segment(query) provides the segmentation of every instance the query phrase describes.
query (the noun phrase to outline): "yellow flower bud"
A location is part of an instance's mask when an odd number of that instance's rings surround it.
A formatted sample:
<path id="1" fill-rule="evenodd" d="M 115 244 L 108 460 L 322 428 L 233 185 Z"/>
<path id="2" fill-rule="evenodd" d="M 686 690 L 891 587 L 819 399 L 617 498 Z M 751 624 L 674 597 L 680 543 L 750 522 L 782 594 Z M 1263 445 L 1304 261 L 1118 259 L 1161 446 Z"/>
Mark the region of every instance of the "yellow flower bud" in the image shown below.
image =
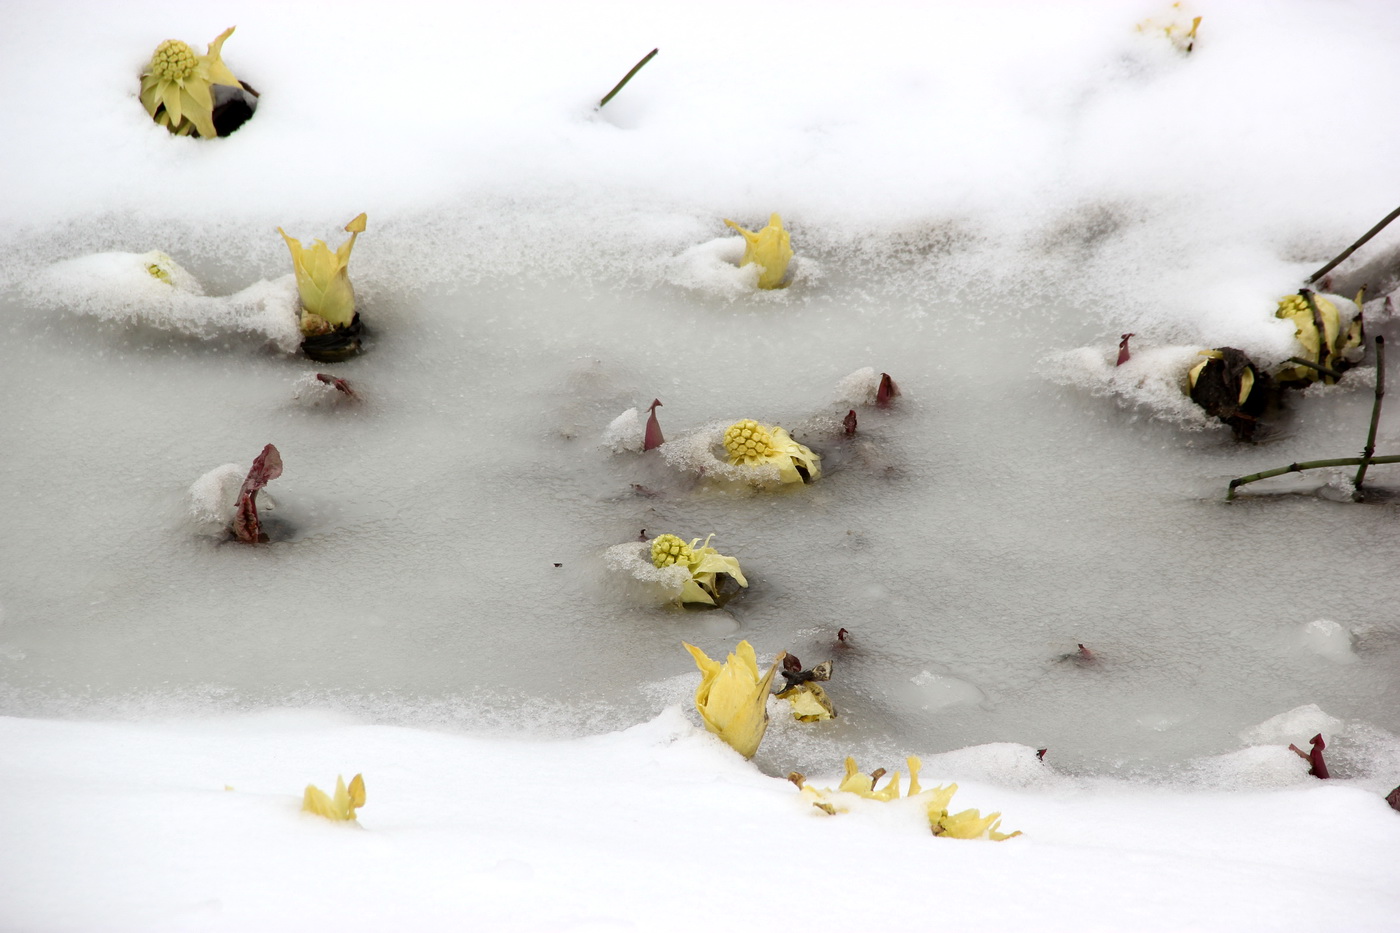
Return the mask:
<path id="1" fill-rule="evenodd" d="M 745 251 L 739 267 L 756 264 L 762 269 L 757 284 L 760 289 L 773 289 L 782 286 L 786 277 L 789 263 L 794 254 L 790 244 L 790 235 L 783 229 L 780 214 L 772 213 L 769 225 L 756 232 L 750 231 L 725 218 L 725 224 L 740 233 L 745 239 Z"/>

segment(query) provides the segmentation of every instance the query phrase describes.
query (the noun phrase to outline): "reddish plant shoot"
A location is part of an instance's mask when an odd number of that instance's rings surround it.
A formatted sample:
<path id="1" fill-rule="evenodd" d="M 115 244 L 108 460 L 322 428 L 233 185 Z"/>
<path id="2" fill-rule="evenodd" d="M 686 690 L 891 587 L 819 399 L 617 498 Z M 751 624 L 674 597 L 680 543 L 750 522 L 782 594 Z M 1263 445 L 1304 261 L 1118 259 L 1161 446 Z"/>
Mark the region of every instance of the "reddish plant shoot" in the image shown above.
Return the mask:
<path id="1" fill-rule="evenodd" d="M 649 415 L 645 430 L 644 445 L 644 451 L 649 451 L 660 446 L 665 442 L 655 411 L 656 407 L 661 407 L 662 403 L 655 398 L 649 409 Z"/>
<path id="2" fill-rule="evenodd" d="M 848 411 L 842 422 L 844 430 L 845 436 L 851 436 L 855 435 L 857 428 L 857 418 L 855 410 L 853 409 Z"/>
<path id="3" fill-rule="evenodd" d="M 837 635 L 838 641 L 843 643 L 847 641 L 850 635 L 849 631 L 843 627 L 838 630 Z"/>
<path id="4" fill-rule="evenodd" d="M 1391 808 L 1400 811 L 1400 785 L 1384 798 Z"/>
<path id="5" fill-rule="evenodd" d="M 345 379 L 336 377 L 323 373 L 316 373 L 315 378 L 322 383 L 331 386 L 348 397 L 354 399 L 359 398 L 353 390 Z"/>
<path id="6" fill-rule="evenodd" d="M 889 407 L 894 397 L 898 396 L 900 392 L 897 386 L 888 373 L 882 373 L 876 397 L 877 406 L 882 408 Z"/>
<path id="7" fill-rule="evenodd" d="M 1121 334 L 1116 366 L 1121 366 L 1132 358 L 1129 347 L 1129 339 L 1136 335 L 1132 333 Z"/>
<path id="8" fill-rule="evenodd" d="M 1084 644 L 1080 643 L 1077 645 L 1079 659 L 1086 662 L 1091 662 L 1096 660 L 1096 656 L 1092 650 L 1087 648 Z"/>
<path id="9" fill-rule="evenodd" d="M 1046 748 L 1041 748 L 1036 750 L 1036 756 L 1039 761 L 1043 761 L 1047 752 L 1048 752 L 1048 747 Z"/>
<path id="10" fill-rule="evenodd" d="M 1326 745 L 1320 732 L 1310 740 L 1311 748 L 1310 752 L 1304 752 L 1295 745 L 1290 744 L 1289 749 L 1310 762 L 1310 774 L 1321 779 L 1329 779 L 1330 775 L 1322 753 Z"/>
<path id="11" fill-rule="evenodd" d="M 256 458 L 240 490 L 232 530 L 236 538 L 247 543 L 265 542 L 267 538 L 261 528 L 256 506 L 256 494 L 271 481 L 281 475 L 283 468 L 282 460 L 278 451 L 272 444 L 268 444 Z"/>

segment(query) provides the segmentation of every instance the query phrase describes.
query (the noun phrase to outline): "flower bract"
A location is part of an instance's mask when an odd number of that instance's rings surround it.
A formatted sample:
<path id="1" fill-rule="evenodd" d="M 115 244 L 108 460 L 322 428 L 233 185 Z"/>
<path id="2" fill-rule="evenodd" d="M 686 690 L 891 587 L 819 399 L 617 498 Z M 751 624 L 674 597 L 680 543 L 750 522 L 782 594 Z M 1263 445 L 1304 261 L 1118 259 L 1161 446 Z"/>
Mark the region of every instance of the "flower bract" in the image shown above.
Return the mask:
<path id="1" fill-rule="evenodd" d="M 357 235 L 366 229 L 367 214 L 361 213 L 343 228 L 352 235 L 333 252 L 323 240 L 315 239 L 309 248 L 304 248 L 299 240 L 289 236 L 279 226 L 278 231 L 284 238 L 292 257 L 301 306 L 300 329 L 305 336 L 314 336 L 327 333 L 334 329 L 350 327 L 355 315 L 355 293 L 348 276 L 348 263 Z"/>
<path id="2" fill-rule="evenodd" d="M 357 773 L 347 788 L 342 776 L 338 775 L 334 797 L 330 796 L 313 785 L 307 785 L 304 794 L 302 811 L 337 821 L 352 821 L 356 819 L 356 809 L 364 806 L 366 797 L 363 776 Z"/>
<path id="3" fill-rule="evenodd" d="M 241 83 L 221 60 L 222 43 L 235 31 L 231 26 L 211 42 L 205 55 L 196 55 L 189 45 L 179 40 L 167 39 L 159 45 L 141 79 L 140 100 L 152 118 L 177 135 L 196 135 L 207 138 L 217 137 L 213 121 L 214 98 L 211 88 L 215 85 L 227 85 L 241 89 Z"/>
<path id="4" fill-rule="evenodd" d="M 756 232 L 750 231 L 727 219 L 725 224 L 740 233 L 745 238 L 745 251 L 739 267 L 755 264 L 761 266 L 758 287 L 765 290 L 781 287 L 787 275 L 788 266 L 794 254 L 790 244 L 790 235 L 783 229 L 780 214 L 773 213 L 767 226 Z"/>
<path id="5" fill-rule="evenodd" d="M 994 812 L 982 817 L 977 809 L 969 809 L 950 815 L 946 809 L 958 787 L 955 783 L 938 789 L 942 793 L 934 796 L 927 802 L 926 809 L 932 833 L 936 836 L 961 839 L 987 839 L 999 841 L 1021 835 L 1020 830 L 1002 834 L 999 830 L 1001 813 Z"/>
<path id="6" fill-rule="evenodd" d="M 805 446 L 794 441 L 785 429 L 779 426 L 764 426 L 751 419 L 743 419 L 726 429 L 723 441 L 731 465 L 756 467 L 769 466 L 776 467 L 783 483 L 813 482 L 820 477 L 820 457 Z"/>
<path id="7" fill-rule="evenodd" d="M 789 701 L 795 719 L 802 722 L 817 722 L 835 718 L 837 714 L 833 704 L 820 685 L 812 682 L 806 682 L 790 686 L 778 693 L 777 698 Z"/>
<path id="8" fill-rule="evenodd" d="M 759 675 L 755 651 L 747 640 L 742 640 L 722 664 L 709 658 L 701 649 L 683 642 L 703 675 L 695 696 L 695 705 L 708 731 L 715 734 L 746 758 L 753 758 L 767 728 L 768 716 L 766 707 L 770 686 L 781 660 L 781 654 L 764 676 Z"/>
<path id="9" fill-rule="evenodd" d="M 650 541 L 650 552 L 653 565 L 659 568 L 677 565 L 689 570 L 690 578 L 684 581 L 678 601 L 715 605 L 718 595 L 717 574 L 727 574 L 744 587 L 748 585 L 736 558 L 724 556 L 708 544 L 713 535 L 706 538 L 704 545 L 700 545 L 698 537 L 687 543 L 676 535 L 664 534 Z"/>

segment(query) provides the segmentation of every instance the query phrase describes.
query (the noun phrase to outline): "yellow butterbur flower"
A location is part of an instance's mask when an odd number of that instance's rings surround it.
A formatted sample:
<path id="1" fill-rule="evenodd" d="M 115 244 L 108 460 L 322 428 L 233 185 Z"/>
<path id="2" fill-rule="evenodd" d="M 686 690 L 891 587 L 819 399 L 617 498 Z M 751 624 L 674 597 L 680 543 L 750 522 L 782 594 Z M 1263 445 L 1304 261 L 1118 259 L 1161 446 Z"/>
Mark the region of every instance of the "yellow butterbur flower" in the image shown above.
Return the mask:
<path id="1" fill-rule="evenodd" d="M 767 703 L 771 683 L 783 656 L 781 652 L 765 675 L 760 677 L 755 652 L 748 640 L 739 643 L 723 664 L 711 659 L 700 649 L 687 643 L 683 643 L 694 659 L 702 674 L 702 680 L 695 693 L 695 705 L 708 731 L 715 734 L 746 758 L 752 758 L 760 744 L 768 724 Z"/>
<path id="2" fill-rule="evenodd" d="M 726 429 L 723 441 L 731 465 L 755 467 L 775 466 L 783 483 L 813 482 L 820 477 L 820 457 L 805 446 L 794 441 L 785 429 L 779 426 L 764 426 L 751 419 L 743 419 Z"/>
<path id="3" fill-rule="evenodd" d="M 952 784 L 938 790 L 946 790 L 946 795 L 929 801 L 927 805 L 927 812 L 931 830 L 935 836 L 962 839 L 987 839 L 999 841 L 1021 835 L 1020 831 L 1005 833 L 999 832 L 1001 812 L 994 812 L 983 818 L 977 809 L 969 809 L 950 815 L 946 809 L 958 785 Z"/>
<path id="4" fill-rule="evenodd" d="M 315 814 L 335 821 L 352 821 L 356 819 L 356 809 L 364 806 L 366 797 L 363 776 L 357 773 L 347 788 L 343 778 L 338 775 L 335 793 L 333 798 L 313 785 L 307 785 L 304 794 L 302 811 Z"/>
<path id="5" fill-rule="evenodd" d="M 1344 357 L 1345 351 L 1361 346 L 1363 338 L 1360 308 L 1344 333 L 1339 309 L 1330 301 L 1312 292 L 1301 292 L 1281 298 L 1275 315 L 1294 324 L 1296 338 L 1305 350 L 1299 357 L 1334 370 L 1344 369 L 1348 364 Z M 1335 383 L 1335 378 L 1308 367 L 1294 365 L 1282 367 L 1276 378 L 1283 383 L 1310 383 L 1321 380 L 1328 384 Z"/>
<path id="6" fill-rule="evenodd" d="M 189 45 L 179 40 L 167 39 L 158 46 L 141 80 L 140 100 L 153 119 L 178 135 L 188 135 L 193 131 L 200 137 L 213 138 L 217 136 L 213 121 L 213 85 L 226 85 L 241 89 L 241 83 L 221 60 L 222 43 L 235 31 L 231 26 L 211 42 L 205 55 L 196 55 Z"/>
<path id="7" fill-rule="evenodd" d="M 706 537 L 704 545 L 700 545 L 697 537 L 688 544 L 676 535 L 664 534 L 652 540 L 650 547 L 652 562 L 658 569 L 678 564 L 690 571 L 690 578 L 684 581 L 678 601 L 715 605 L 719 594 L 718 574 L 727 574 L 743 587 L 748 585 L 737 559 L 723 555 L 708 545 L 713 536 Z"/>
<path id="8" fill-rule="evenodd" d="M 1191 17 L 1187 26 L 1189 13 L 1184 10 L 1182 2 L 1174 2 L 1170 8 L 1171 19 L 1165 22 L 1152 19 L 1145 20 L 1137 26 L 1138 32 L 1161 32 L 1180 52 L 1187 53 L 1192 52 L 1202 18 L 1198 16 Z"/>
<path id="9" fill-rule="evenodd" d="M 367 214 L 361 213 L 343 228 L 352 235 L 333 253 L 324 241 L 317 238 L 309 248 L 304 248 L 298 239 L 290 237 L 279 226 L 278 231 L 284 238 L 292 257 L 301 306 L 300 329 L 305 336 L 314 336 L 349 327 L 355 317 L 355 293 L 348 276 L 347 266 L 358 234 L 366 229 Z"/>
<path id="10" fill-rule="evenodd" d="M 998 831 L 1000 813 L 993 813 L 984 818 L 974 808 L 952 815 L 948 814 L 948 807 L 957 789 L 956 783 L 923 790 L 919 782 L 921 760 L 915 755 L 906 759 L 911 778 L 905 799 L 918 799 L 922 803 L 934 835 L 965 839 L 986 838 L 997 841 L 1020 835 L 1019 831 L 1007 834 Z M 884 772 L 880 770 L 867 774 L 860 772 L 854 759 L 849 757 L 845 761 L 845 775 L 835 790 L 814 788 L 802 782 L 799 775 L 790 775 L 817 808 L 828 814 L 847 812 L 848 807 L 841 802 L 840 794 L 851 794 L 859 798 L 889 802 L 900 798 L 900 775 L 897 771 L 886 786 L 877 791 L 874 786 Z"/>
<path id="11" fill-rule="evenodd" d="M 845 775 L 835 790 L 815 788 L 804 784 L 800 786 L 803 794 L 812 800 L 813 805 L 827 813 L 846 812 L 847 808 L 836 795 L 840 793 L 849 793 L 861 798 L 883 801 L 898 800 L 901 777 L 899 772 L 895 772 L 890 781 L 879 791 L 874 790 L 874 786 L 885 773 L 882 768 L 870 774 L 861 773 L 854 758 L 848 757 L 844 761 Z M 911 756 L 906 760 L 910 773 L 909 797 L 922 793 L 917 776 L 922 762 L 915 756 Z"/>
<path id="12" fill-rule="evenodd" d="M 759 289 L 774 289 L 782 286 L 787 275 L 788 266 L 794 255 L 790 245 L 790 235 L 783 229 L 780 214 L 773 213 L 767 226 L 756 232 L 750 231 L 725 218 L 724 223 L 741 234 L 745 240 L 745 251 L 740 263 L 740 268 L 756 263 L 761 268 L 758 284 Z"/>

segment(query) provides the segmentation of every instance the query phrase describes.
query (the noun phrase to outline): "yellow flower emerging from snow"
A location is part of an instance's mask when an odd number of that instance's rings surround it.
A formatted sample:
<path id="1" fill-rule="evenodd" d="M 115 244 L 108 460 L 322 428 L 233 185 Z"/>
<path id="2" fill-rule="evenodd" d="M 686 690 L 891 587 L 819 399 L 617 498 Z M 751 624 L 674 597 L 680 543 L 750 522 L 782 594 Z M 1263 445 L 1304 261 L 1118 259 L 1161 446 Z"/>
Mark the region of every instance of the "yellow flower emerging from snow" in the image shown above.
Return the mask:
<path id="1" fill-rule="evenodd" d="M 819 457 L 805 446 L 794 441 L 784 428 L 777 426 L 768 427 L 745 418 L 726 429 L 723 442 L 731 465 L 758 467 L 770 465 L 777 468 L 783 483 L 812 482 L 820 477 Z"/>
<path id="2" fill-rule="evenodd" d="M 770 686 L 783 655 L 779 655 L 766 674 L 760 678 L 755 651 L 746 639 L 739 643 L 723 664 L 712 660 L 700 649 L 683 642 L 702 673 L 702 680 L 695 694 L 695 704 L 708 730 L 719 737 L 746 758 L 750 758 L 756 753 L 767 727 L 768 716 L 766 707 Z"/>
<path id="3" fill-rule="evenodd" d="M 705 544 L 700 546 L 698 537 L 687 543 L 673 534 L 663 534 L 652 540 L 650 547 L 652 563 L 658 568 L 678 565 L 687 568 L 692 576 L 683 583 L 679 599 L 682 603 L 691 602 L 715 605 L 718 594 L 717 574 L 727 574 L 745 588 L 747 583 L 736 558 L 724 556 L 708 545 L 713 535 L 705 538 Z"/>
<path id="4" fill-rule="evenodd" d="M 209 138 L 217 137 L 213 121 L 213 102 L 212 85 L 227 85 L 240 89 L 241 83 L 221 60 L 221 45 L 235 30 L 231 26 L 211 42 L 205 55 L 196 55 L 191 47 L 182 41 L 169 39 L 158 46 L 141 80 L 140 98 L 143 105 L 156 121 L 178 135 L 189 135 L 193 130 L 198 136 Z"/>
<path id="5" fill-rule="evenodd" d="M 1190 17 L 1181 2 L 1174 2 L 1170 8 L 1170 18 L 1165 20 L 1149 19 L 1137 25 L 1138 32 L 1151 33 L 1161 32 L 1180 52 L 1187 53 L 1192 51 L 1202 17 L 1198 16 Z"/>
<path id="6" fill-rule="evenodd" d="M 923 804 L 933 835 L 965 839 L 985 838 L 998 841 L 1020 835 L 1019 831 L 1007 834 L 998 831 L 1000 813 L 993 813 L 984 818 L 977 810 L 971 809 L 949 816 L 947 809 L 958 787 L 955 783 L 926 790 L 921 789 L 918 777 L 922 762 L 916 755 L 906 759 L 911 777 L 906 799 L 918 799 Z M 854 758 L 845 759 L 845 776 L 836 789 L 817 789 L 803 783 L 799 776 L 793 775 L 802 791 L 819 810 L 832 815 L 849 810 L 842 801 L 841 794 L 850 794 L 860 798 L 883 801 L 900 799 L 900 775 L 897 771 L 883 789 L 877 791 L 873 788 L 884 773 L 882 769 L 868 775 L 859 771 Z"/>
<path id="7" fill-rule="evenodd" d="M 312 336 L 327 333 L 333 329 L 350 327 L 355 315 L 355 294 L 347 272 L 348 263 L 357 235 L 366 229 L 367 214 L 361 213 L 343 228 L 352 235 L 333 254 L 324 241 L 316 238 L 310 248 L 303 248 L 299 240 L 288 236 L 279 226 L 278 230 L 291 252 L 301 304 L 300 329 L 305 336 Z"/>
<path id="8" fill-rule="evenodd" d="M 364 806 L 366 797 L 363 776 L 357 773 L 347 789 L 342 777 L 338 775 L 335 793 L 333 798 L 313 785 L 308 785 L 305 790 L 302 811 L 312 813 L 335 821 L 353 821 L 356 817 L 355 809 Z"/>
<path id="9" fill-rule="evenodd" d="M 725 219 L 725 224 L 740 233 L 746 241 L 745 251 L 740 263 L 740 268 L 752 263 L 759 265 L 761 270 L 757 286 L 762 289 L 774 289 L 783 285 L 793 253 L 788 232 L 783 229 L 780 214 L 773 213 L 767 226 L 755 233 L 740 226 L 731 220 Z"/>
<path id="10" fill-rule="evenodd" d="M 1281 298 L 1275 316 L 1295 324 L 1295 337 L 1305 350 L 1300 357 L 1334 370 L 1344 369 L 1348 364 L 1344 357 L 1346 351 L 1360 346 L 1362 342 L 1362 317 L 1359 309 L 1344 333 L 1340 313 L 1336 305 L 1319 295 L 1309 292 L 1305 295 L 1301 292 Z M 1276 378 L 1283 383 L 1309 383 L 1321 380 L 1328 384 L 1335 383 L 1335 378 L 1308 367 L 1294 365 L 1281 368 Z"/>

